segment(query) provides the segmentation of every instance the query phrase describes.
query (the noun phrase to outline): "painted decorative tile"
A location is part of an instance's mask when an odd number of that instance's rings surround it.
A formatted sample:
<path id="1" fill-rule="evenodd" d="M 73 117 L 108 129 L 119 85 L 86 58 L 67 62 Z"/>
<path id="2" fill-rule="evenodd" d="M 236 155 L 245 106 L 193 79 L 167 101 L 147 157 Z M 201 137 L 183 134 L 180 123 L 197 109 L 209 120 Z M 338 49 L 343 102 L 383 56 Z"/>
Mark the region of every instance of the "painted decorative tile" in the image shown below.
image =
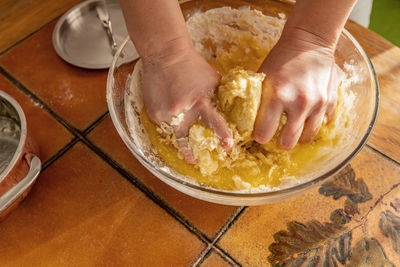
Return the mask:
<path id="1" fill-rule="evenodd" d="M 157 194 L 163 198 L 168 204 L 179 212 L 210 237 L 213 237 L 218 230 L 229 218 L 237 209 L 237 207 L 219 205 L 199 200 L 186 195 L 174 189 L 154 176 L 143 167 L 136 159 L 125 145 L 118 134 L 113 125 L 111 120 L 108 116 L 104 121 L 91 132 L 88 137 L 99 147 L 150 188 Z"/>
<path id="2" fill-rule="evenodd" d="M 68 131 L 36 103 L 13 85 L 4 77 L 0 75 L 0 90 L 5 92 L 12 96 L 21 106 L 27 119 L 28 129 L 39 146 L 40 150 L 40 157 L 43 162 L 47 160 L 70 141 L 72 140 L 72 134 Z"/>
<path id="3" fill-rule="evenodd" d="M 368 262 L 372 266 L 398 266 L 400 263 L 400 185 L 400 178 L 398 183 L 393 185 L 391 189 L 381 196 L 379 200 L 372 206 L 370 211 L 365 215 L 359 228 L 359 232 L 358 250 L 362 252 L 357 258 L 355 256 L 353 261 L 355 265 L 362 262 Z M 365 253 L 365 251 L 371 251 L 371 253 Z M 375 255 L 372 258 L 369 254 Z M 356 251 L 352 254 L 355 255 Z"/>
<path id="4" fill-rule="evenodd" d="M 37 183 L 21 206 L 0 223 L 0 266 L 188 266 L 205 246 L 201 241 L 181 224 L 138 190 L 83 144 L 78 143 L 40 175 Z"/>
<path id="5" fill-rule="evenodd" d="M 30 90 L 40 98 L 57 113 L 77 128 L 81 130 L 86 128 L 99 117 L 107 111 L 105 96 L 107 70 L 87 70 L 75 67 L 63 61 L 55 52 L 52 45 L 52 33 L 55 23 L 52 23 L 41 30 L 16 47 L 0 57 L 0 64 L 8 72 Z"/>
<path id="6" fill-rule="evenodd" d="M 393 187 L 398 188 L 400 181 L 400 168 L 396 165 L 366 148 L 349 165 L 333 178 L 303 195 L 284 201 L 258 207 L 249 207 L 233 226 L 223 237 L 219 244 L 244 266 L 359 266 L 354 264 L 358 262 L 369 262 L 367 266 L 397 266 L 400 262 L 400 255 L 396 255 L 382 239 L 378 233 L 377 226 L 384 230 L 381 235 L 387 235 L 386 242 L 392 239 L 396 243 L 398 215 L 395 210 L 398 204 Z M 376 207 L 385 203 L 392 215 L 382 210 L 380 215 Z M 367 228 L 372 226 L 376 227 L 374 231 L 360 231 Z M 384 265 L 373 265 L 380 262 Z M 380 218 L 381 222 L 375 222 Z"/>

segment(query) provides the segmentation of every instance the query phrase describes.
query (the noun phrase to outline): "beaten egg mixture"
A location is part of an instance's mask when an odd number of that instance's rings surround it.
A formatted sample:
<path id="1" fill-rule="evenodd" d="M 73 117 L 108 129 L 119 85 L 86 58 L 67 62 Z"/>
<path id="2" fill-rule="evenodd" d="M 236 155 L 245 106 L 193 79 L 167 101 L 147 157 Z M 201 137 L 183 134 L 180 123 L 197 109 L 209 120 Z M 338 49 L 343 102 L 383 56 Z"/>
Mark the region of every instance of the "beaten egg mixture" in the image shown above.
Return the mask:
<path id="1" fill-rule="evenodd" d="M 277 144 L 280 131 L 286 122 L 286 116 L 282 115 L 280 127 L 272 140 L 264 145 L 256 143 L 251 137 L 262 94 L 262 82 L 266 78 L 264 74 L 256 72 L 258 68 L 278 38 L 269 38 L 269 43 L 265 46 L 265 39 L 245 28 L 250 24 L 242 16 L 232 30 L 246 26 L 240 36 L 231 42 L 224 40 L 220 41 L 205 37 L 201 40 L 200 52 L 219 72 L 222 76 L 221 83 L 215 93 L 214 100 L 218 109 L 227 121 L 229 126 L 233 133 L 235 145 L 231 152 L 227 153 L 219 144 L 219 139 L 211 129 L 205 127 L 200 121 L 196 122 L 190 127 L 188 140 L 197 164 L 187 164 L 178 151 L 175 137 L 171 128 L 167 125 L 158 126 L 150 121 L 144 109 L 141 114 L 141 121 L 152 144 L 162 159 L 171 167 L 180 173 L 194 178 L 201 184 L 225 190 L 249 190 L 253 188 L 262 188 L 280 186 L 285 179 L 296 179 L 296 175 L 300 169 L 313 159 L 318 152 L 324 149 L 328 150 L 344 142 L 346 138 L 341 129 L 349 127 L 349 119 L 344 113 L 343 98 L 345 94 L 340 87 L 338 91 L 338 105 L 334 121 L 328 124 L 324 123 L 317 136 L 311 143 L 303 144 L 297 144 L 294 149 L 288 151 L 280 149 Z M 265 16 L 258 13 L 257 16 Z"/>

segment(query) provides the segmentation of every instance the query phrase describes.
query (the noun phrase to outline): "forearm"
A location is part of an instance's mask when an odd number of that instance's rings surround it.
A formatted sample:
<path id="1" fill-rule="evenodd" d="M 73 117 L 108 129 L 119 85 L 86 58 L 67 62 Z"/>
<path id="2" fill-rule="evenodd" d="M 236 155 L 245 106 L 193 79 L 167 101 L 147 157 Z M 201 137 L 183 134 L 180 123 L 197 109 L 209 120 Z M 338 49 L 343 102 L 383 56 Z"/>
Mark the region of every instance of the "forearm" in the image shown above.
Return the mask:
<path id="1" fill-rule="evenodd" d="M 333 48 L 336 46 L 337 41 L 351 11 L 357 0 L 297 0 L 297 1 L 287 21 L 283 34 L 285 35 L 289 35 L 297 31 L 302 31 L 310 34 L 310 37 L 314 38 L 316 42 L 320 42 L 321 45 Z"/>
<path id="2" fill-rule="evenodd" d="M 119 0 L 126 21 L 128 32 L 140 56 L 144 58 L 162 53 L 167 50 L 183 49 L 192 45 L 190 37 L 186 27 L 184 19 L 177 0 Z"/>

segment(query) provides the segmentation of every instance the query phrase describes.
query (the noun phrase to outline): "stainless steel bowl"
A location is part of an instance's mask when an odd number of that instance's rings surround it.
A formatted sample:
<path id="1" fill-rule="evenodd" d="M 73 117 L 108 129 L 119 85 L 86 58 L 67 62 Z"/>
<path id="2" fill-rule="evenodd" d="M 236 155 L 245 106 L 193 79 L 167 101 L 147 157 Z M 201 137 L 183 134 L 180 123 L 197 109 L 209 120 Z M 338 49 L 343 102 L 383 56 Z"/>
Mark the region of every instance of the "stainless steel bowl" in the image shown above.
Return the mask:
<path id="1" fill-rule="evenodd" d="M 41 160 L 36 156 L 38 153 L 38 148 L 28 133 L 25 115 L 17 102 L 10 96 L 0 90 L 0 220 L 2 219 L 17 206 L 28 193 L 40 172 L 41 166 Z"/>

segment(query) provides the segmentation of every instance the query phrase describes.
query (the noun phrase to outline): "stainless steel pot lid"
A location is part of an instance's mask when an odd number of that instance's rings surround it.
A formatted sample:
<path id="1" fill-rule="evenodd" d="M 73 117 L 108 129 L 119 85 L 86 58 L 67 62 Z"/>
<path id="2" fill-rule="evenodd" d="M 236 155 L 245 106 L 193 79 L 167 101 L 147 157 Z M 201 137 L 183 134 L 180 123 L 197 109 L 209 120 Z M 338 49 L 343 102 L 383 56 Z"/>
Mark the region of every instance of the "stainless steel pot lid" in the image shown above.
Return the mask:
<path id="1" fill-rule="evenodd" d="M 75 6 L 61 17 L 57 23 L 53 32 L 53 45 L 55 50 L 61 58 L 73 65 L 84 68 L 95 69 L 106 69 L 110 67 L 113 58 L 112 51 L 106 31 L 102 23 L 98 17 L 96 7 L 104 5 L 104 1 L 98 0 L 89 0 Z M 119 47 L 128 34 L 126 28 L 122 12 L 117 1 L 107 1 L 107 8 L 112 24 L 113 35 L 118 47 Z M 133 45 L 130 45 L 125 51 L 124 58 L 124 62 L 133 61 L 139 57 Z"/>
<path id="2" fill-rule="evenodd" d="M 38 148 L 30 136 L 28 136 L 26 119 L 22 109 L 16 100 L 4 92 L 0 90 L 0 221 L 17 206 L 27 194 L 40 173 L 41 167 L 41 161 L 36 155 L 38 152 Z M 26 169 L 24 168 L 25 163 L 29 168 L 26 174 L 20 173 Z"/>
<path id="3" fill-rule="evenodd" d="M 21 135 L 21 121 L 17 111 L 8 100 L 6 100 L 0 93 L 0 179 L 3 173 L 11 164 L 13 158 L 16 153 L 19 143 Z"/>

